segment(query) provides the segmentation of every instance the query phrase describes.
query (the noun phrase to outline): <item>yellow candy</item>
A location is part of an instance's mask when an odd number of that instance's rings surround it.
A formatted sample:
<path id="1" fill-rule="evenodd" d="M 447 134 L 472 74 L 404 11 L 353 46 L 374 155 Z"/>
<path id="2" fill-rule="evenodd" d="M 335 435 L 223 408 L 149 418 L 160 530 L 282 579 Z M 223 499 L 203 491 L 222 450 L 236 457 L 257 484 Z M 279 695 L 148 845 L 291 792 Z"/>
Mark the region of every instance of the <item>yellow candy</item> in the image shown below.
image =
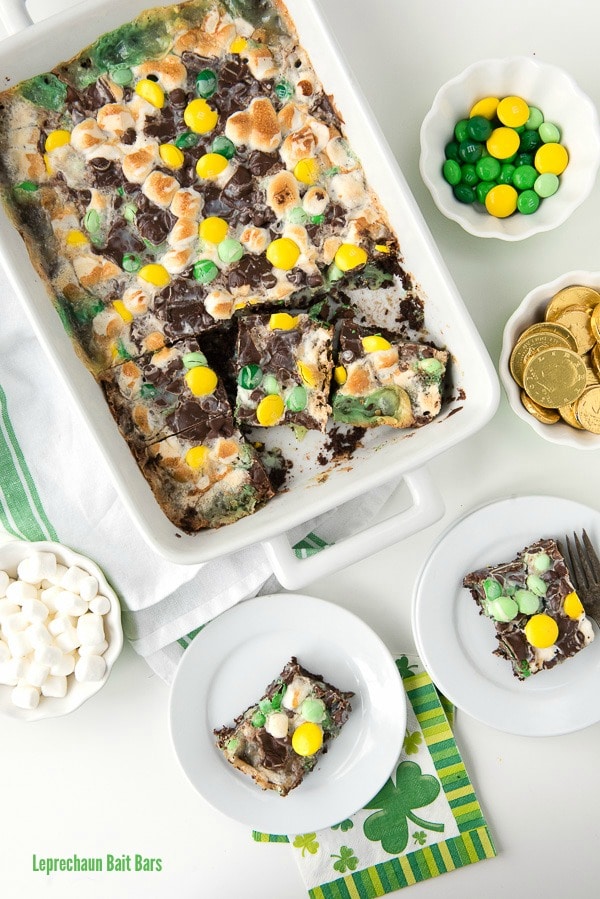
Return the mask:
<path id="1" fill-rule="evenodd" d="M 181 168 L 184 163 L 184 155 L 182 151 L 173 144 L 164 144 L 159 147 L 159 154 L 162 160 L 167 167 L 175 170 Z"/>
<path id="2" fill-rule="evenodd" d="M 375 248 L 376 251 L 388 254 L 391 252 L 389 247 L 387 245 L 383 244 L 377 244 L 376 243 Z"/>
<path id="3" fill-rule="evenodd" d="M 189 467 L 196 470 L 202 468 L 208 460 L 209 452 L 207 447 L 200 445 L 191 447 L 187 452 L 185 456 L 185 461 Z"/>
<path id="4" fill-rule="evenodd" d="M 578 619 L 584 612 L 584 608 L 576 592 L 570 592 L 565 598 L 563 602 L 563 610 L 568 617 L 572 619 Z"/>
<path id="5" fill-rule="evenodd" d="M 228 167 L 228 160 L 222 155 L 215 153 L 207 153 L 198 159 L 196 166 L 196 172 L 199 177 L 206 180 L 214 180 Z"/>
<path id="6" fill-rule="evenodd" d="M 569 160 L 568 153 L 563 145 L 556 143 L 549 143 L 541 145 L 535 154 L 534 165 L 537 170 L 540 174 L 549 173 L 560 175 L 565 169 Z"/>
<path id="7" fill-rule="evenodd" d="M 199 237 L 208 242 L 218 244 L 226 237 L 228 230 L 228 222 L 220 217 L 212 216 L 203 220 L 199 226 Z"/>
<path id="8" fill-rule="evenodd" d="M 498 104 L 496 112 L 498 119 L 505 125 L 509 127 L 516 128 L 526 123 L 530 114 L 529 106 L 522 98 L 515 96 L 509 96 L 502 99 Z"/>
<path id="9" fill-rule="evenodd" d="M 210 107 L 206 100 L 202 98 L 196 98 L 189 103 L 184 112 L 184 120 L 189 129 L 197 133 L 202 134 L 212 131 L 218 120 L 218 113 Z"/>
<path id="10" fill-rule="evenodd" d="M 45 141 L 44 147 L 47 152 L 51 152 L 53 150 L 70 142 L 70 131 L 59 129 L 49 133 Z"/>
<path id="11" fill-rule="evenodd" d="M 477 101 L 470 110 L 469 117 L 482 116 L 490 120 L 494 119 L 499 102 L 498 98 L 489 96 Z"/>
<path id="12" fill-rule="evenodd" d="M 233 54 L 239 54 L 244 50 L 247 45 L 247 39 L 241 36 L 236 36 L 232 42 L 229 48 L 229 52 Z"/>
<path id="13" fill-rule="evenodd" d="M 532 616 L 527 622 L 525 626 L 525 635 L 527 640 L 533 647 L 541 649 L 547 648 L 551 646 L 555 643 L 559 633 L 556 621 L 548 615 L 544 613 L 540 613 Z"/>
<path id="14" fill-rule="evenodd" d="M 317 180 L 319 176 L 319 166 L 315 158 L 304 158 L 299 161 L 294 168 L 293 174 L 297 180 L 307 185 L 313 185 Z"/>
<path id="15" fill-rule="evenodd" d="M 336 266 L 342 271 L 348 271 L 357 267 L 363 265 L 367 262 L 367 252 L 362 248 L 352 244 L 342 244 L 338 249 L 335 255 L 334 261 Z"/>
<path id="16" fill-rule="evenodd" d="M 276 238 L 268 247 L 266 253 L 267 258 L 273 267 L 284 270 L 291 270 L 296 264 L 300 255 L 300 248 L 291 238 Z"/>
<path id="17" fill-rule="evenodd" d="M 216 373 L 206 365 L 197 365 L 190 369 L 185 374 L 185 380 L 190 390 L 194 396 L 205 396 L 213 393 L 217 386 L 218 380 Z"/>
<path id="18" fill-rule="evenodd" d="M 505 184 L 501 184 L 493 187 L 487 194 L 485 198 L 485 205 L 489 214 L 499 218 L 503 218 L 511 215 L 516 210 L 518 197 L 516 189 L 510 185 Z"/>
<path id="19" fill-rule="evenodd" d="M 138 273 L 138 276 L 143 280 L 155 286 L 163 288 L 167 286 L 170 282 L 170 276 L 166 269 L 160 264 L 151 263 L 142 267 Z"/>
<path id="20" fill-rule="evenodd" d="M 257 406 L 256 413 L 257 421 L 264 426 L 272 426 L 278 423 L 284 414 L 285 408 L 283 399 L 278 394 L 271 394 L 264 397 Z"/>
<path id="21" fill-rule="evenodd" d="M 48 153 L 43 153 L 43 159 L 45 168 L 48 175 L 54 175 L 54 170 L 51 164 L 50 159 Z"/>
<path id="22" fill-rule="evenodd" d="M 269 321 L 269 328 L 273 330 L 291 330 L 295 328 L 297 324 L 297 318 L 287 313 L 284 312 L 271 314 Z"/>
<path id="23" fill-rule="evenodd" d="M 66 243 L 69 245 L 74 246 L 86 244 L 88 243 L 88 239 L 81 231 L 77 230 L 72 230 L 67 233 L 66 239 Z"/>
<path id="24" fill-rule="evenodd" d="M 347 371 L 345 367 L 341 365 L 339 365 L 334 368 L 334 379 L 337 384 L 341 386 L 346 383 L 347 377 Z"/>
<path id="25" fill-rule="evenodd" d="M 294 732 L 292 736 L 292 749 L 299 755 L 304 757 L 311 756 L 318 752 L 323 743 L 323 732 L 321 728 L 318 724 L 307 721 L 299 725 Z"/>
<path id="26" fill-rule="evenodd" d="M 298 361 L 297 365 L 298 371 L 304 384 L 312 389 L 317 386 L 319 379 L 318 373 L 316 371 L 313 367 L 302 361 Z"/>
<path id="27" fill-rule="evenodd" d="M 369 335 L 361 339 L 362 345 L 365 352 L 368 353 L 391 349 L 391 344 L 386 339 L 378 335 Z"/>
<path id="28" fill-rule="evenodd" d="M 164 106 L 164 92 L 160 86 L 155 82 L 149 79 L 142 79 L 136 84 L 135 91 L 137 94 L 153 106 L 160 109 Z"/>
<path id="29" fill-rule="evenodd" d="M 123 320 L 123 321 L 129 323 L 134 319 L 132 314 L 121 300 L 114 300 L 113 303 L 113 307 Z"/>
<path id="30" fill-rule="evenodd" d="M 511 128 L 505 127 L 499 127 L 493 130 L 486 143 L 487 150 L 491 155 L 500 160 L 505 159 L 515 154 L 519 148 L 520 140 L 519 134 Z"/>

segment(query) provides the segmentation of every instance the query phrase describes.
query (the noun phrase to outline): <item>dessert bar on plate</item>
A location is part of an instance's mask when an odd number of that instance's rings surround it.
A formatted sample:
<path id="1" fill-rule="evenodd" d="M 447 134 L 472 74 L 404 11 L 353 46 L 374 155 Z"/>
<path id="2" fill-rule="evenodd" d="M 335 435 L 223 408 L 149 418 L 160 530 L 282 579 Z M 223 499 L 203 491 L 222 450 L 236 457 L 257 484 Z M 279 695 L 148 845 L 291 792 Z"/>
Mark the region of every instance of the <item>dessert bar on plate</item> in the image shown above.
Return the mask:
<path id="1" fill-rule="evenodd" d="M 469 589 L 480 610 L 494 622 L 498 644 L 495 654 L 511 663 L 515 676 L 521 680 L 573 657 L 593 640 L 594 632 L 573 584 L 564 558 L 555 539 L 541 539 L 519 552 L 512 561 L 477 569 L 464 577 L 463 585 Z"/>
<path id="2" fill-rule="evenodd" d="M 231 726 L 225 726 L 215 731 L 218 747 L 230 764 L 253 779 L 262 789 L 275 791 L 284 797 L 301 783 L 306 774 L 314 768 L 321 754 L 327 751 L 330 741 L 338 734 L 350 715 L 352 692 L 341 691 L 300 665 L 293 656 L 280 674 L 266 689 L 261 699 L 240 715 Z"/>

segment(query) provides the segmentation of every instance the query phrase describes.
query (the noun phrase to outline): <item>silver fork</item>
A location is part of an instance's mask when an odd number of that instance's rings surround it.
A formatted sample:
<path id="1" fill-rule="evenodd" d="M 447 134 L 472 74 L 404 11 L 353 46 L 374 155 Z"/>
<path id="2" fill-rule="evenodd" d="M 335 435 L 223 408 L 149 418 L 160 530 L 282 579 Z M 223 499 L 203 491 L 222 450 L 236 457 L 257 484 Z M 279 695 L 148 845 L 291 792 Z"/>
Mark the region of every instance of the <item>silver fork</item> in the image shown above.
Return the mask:
<path id="1" fill-rule="evenodd" d="M 586 531 L 582 530 L 581 538 L 574 532 L 573 537 L 573 545 L 567 535 L 566 539 L 566 553 L 562 547 L 565 559 L 575 587 L 587 614 L 600 626 L 600 560 Z"/>

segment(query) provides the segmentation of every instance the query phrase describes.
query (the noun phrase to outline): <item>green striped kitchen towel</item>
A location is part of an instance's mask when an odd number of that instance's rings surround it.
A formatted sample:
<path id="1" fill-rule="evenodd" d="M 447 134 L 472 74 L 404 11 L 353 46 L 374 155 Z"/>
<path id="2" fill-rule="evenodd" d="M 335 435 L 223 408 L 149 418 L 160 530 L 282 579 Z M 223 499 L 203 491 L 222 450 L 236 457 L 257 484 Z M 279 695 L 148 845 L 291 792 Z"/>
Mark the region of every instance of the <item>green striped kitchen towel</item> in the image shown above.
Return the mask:
<path id="1" fill-rule="evenodd" d="M 396 661 L 407 695 L 407 725 L 402 751 L 394 771 L 377 795 L 362 809 L 351 817 L 325 830 L 287 837 L 253 832 L 254 839 L 263 842 L 290 842 L 311 899 L 373 899 L 418 882 L 496 855 L 496 850 L 485 819 L 454 738 L 446 710 L 452 707 L 439 695 L 417 656 L 400 655 Z"/>

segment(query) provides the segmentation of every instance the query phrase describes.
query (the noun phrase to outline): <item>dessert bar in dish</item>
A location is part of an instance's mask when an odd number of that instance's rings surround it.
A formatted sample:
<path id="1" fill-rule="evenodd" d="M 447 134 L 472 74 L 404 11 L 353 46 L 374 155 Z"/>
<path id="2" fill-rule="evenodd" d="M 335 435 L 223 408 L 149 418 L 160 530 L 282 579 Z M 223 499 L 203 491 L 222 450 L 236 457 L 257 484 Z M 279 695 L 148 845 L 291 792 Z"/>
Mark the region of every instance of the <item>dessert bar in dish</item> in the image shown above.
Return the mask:
<path id="1" fill-rule="evenodd" d="M 262 789 L 275 791 L 284 797 L 301 783 L 306 774 L 313 770 L 320 756 L 327 751 L 330 741 L 339 734 L 351 711 L 352 692 L 344 692 L 302 667 L 293 656 L 280 674 L 266 689 L 261 699 L 241 714 L 231 726 L 225 726 L 215 731 L 218 747 L 230 764 L 253 779 Z"/>
<path id="2" fill-rule="evenodd" d="M 467 574 L 462 584 L 469 589 L 482 614 L 488 616 L 494 622 L 498 644 L 495 654 L 509 661 L 516 677 L 522 680 L 531 675 L 550 668 L 574 656 L 594 639 L 594 632 L 573 584 L 564 558 L 554 539 L 540 539 L 518 553 L 512 561 L 484 567 Z"/>
<path id="3" fill-rule="evenodd" d="M 420 427 L 439 412 L 448 353 L 432 347 L 425 330 L 424 301 L 403 262 L 399 241 L 345 134 L 343 120 L 301 45 L 285 5 L 279 0 L 193 0 L 189 3 L 153 8 L 126 25 L 104 35 L 72 59 L 4 91 L 0 99 L 0 185 L 5 208 L 21 234 L 81 360 L 101 386 L 114 417 L 168 519 L 186 531 L 226 524 L 259 508 L 275 493 L 251 446 L 265 429 L 288 425 L 326 433 L 333 421 L 360 426 Z M 359 325 L 390 345 L 387 353 L 374 346 L 349 362 L 337 358 L 353 349 Z M 208 346 L 230 347 L 232 351 L 209 355 Z M 387 331 L 377 332 L 382 309 Z"/>

